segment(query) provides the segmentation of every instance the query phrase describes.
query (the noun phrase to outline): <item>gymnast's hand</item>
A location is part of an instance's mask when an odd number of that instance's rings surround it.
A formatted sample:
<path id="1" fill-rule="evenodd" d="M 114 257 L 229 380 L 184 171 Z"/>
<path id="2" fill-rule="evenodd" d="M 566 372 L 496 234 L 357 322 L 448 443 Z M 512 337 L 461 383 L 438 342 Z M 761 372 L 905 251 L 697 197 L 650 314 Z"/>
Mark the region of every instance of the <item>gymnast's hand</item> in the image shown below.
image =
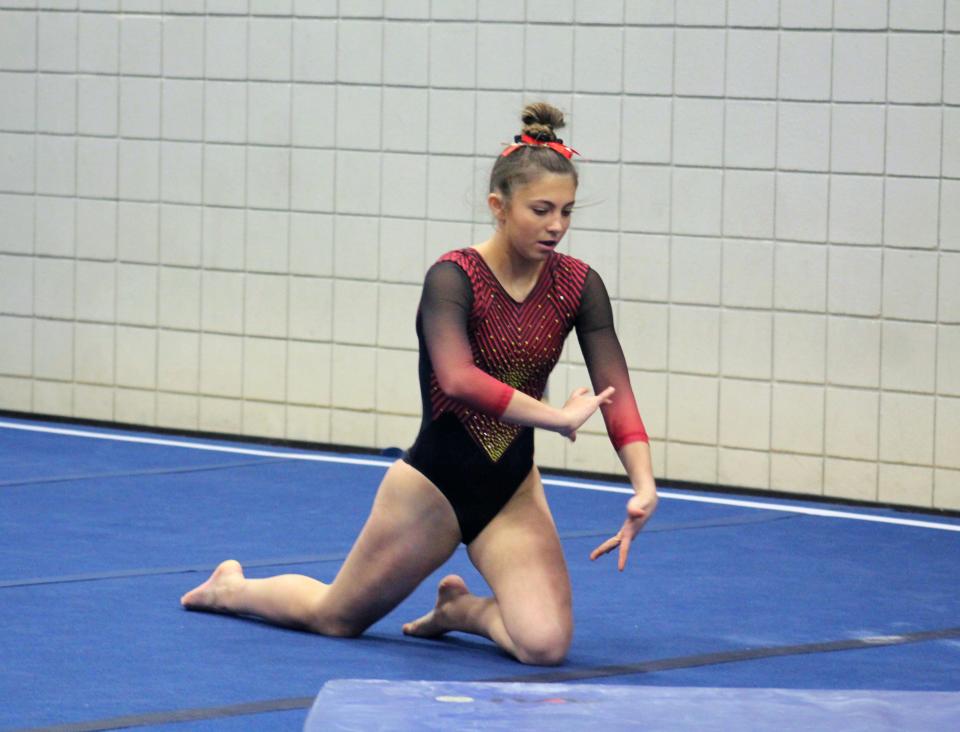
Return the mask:
<path id="1" fill-rule="evenodd" d="M 596 395 L 592 395 L 589 389 L 582 387 L 574 390 L 561 410 L 566 419 L 564 424 L 558 431 L 572 442 L 576 440 L 576 432 L 597 410 L 601 405 L 611 403 L 611 397 L 615 390 L 611 385 Z"/>
<path id="2" fill-rule="evenodd" d="M 618 533 L 598 546 L 590 555 L 590 559 L 594 560 L 619 546 L 618 570 L 622 572 L 625 567 L 630 546 L 633 539 L 642 529 L 653 513 L 656 507 L 657 501 L 656 492 L 649 497 L 639 493 L 632 496 L 627 503 L 627 516 L 622 527 Z"/>

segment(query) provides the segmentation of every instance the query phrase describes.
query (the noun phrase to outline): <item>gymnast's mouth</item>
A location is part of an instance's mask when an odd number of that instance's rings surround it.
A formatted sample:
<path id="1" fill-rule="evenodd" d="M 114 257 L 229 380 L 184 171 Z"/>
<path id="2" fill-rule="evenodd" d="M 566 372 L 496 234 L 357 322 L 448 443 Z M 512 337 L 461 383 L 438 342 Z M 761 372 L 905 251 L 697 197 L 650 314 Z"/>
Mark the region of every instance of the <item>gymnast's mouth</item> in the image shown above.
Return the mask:
<path id="1" fill-rule="evenodd" d="M 557 240 L 540 240 L 538 243 L 548 247 L 555 247 L 560 242 Z"/>

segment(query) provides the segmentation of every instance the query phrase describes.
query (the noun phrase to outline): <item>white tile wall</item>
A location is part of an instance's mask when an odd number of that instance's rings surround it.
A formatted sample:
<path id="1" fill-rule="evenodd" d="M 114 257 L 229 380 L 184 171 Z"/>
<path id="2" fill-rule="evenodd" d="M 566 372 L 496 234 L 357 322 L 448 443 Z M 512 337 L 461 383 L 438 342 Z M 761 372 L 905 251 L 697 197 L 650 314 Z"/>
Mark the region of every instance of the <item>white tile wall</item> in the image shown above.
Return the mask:
<path id="1" fill-rule="evenodd" d="M 960 439 L 960 399 L 945 397 L 938 397 L 936 401 L 935 444 L 935 452 L 938 464 L 948 468 L 960 468 L 960 454 L 955 447 Z"/>
<path id="2" fill-rule="evenodd" d="M 158 389 L 196 395 L 199 385 L 199 356 L 200 334 L 196 332 L 185 332 L 166 330 L 159 330 L 158 334 L 157 349 L 157 385 Z"/>
<path id="3" fill-rule="evenodd" d="M 666 452 L 666 470 L 678 480 L 685 480 L 694 482 L 713 483 L 718 481 L 718 448 L 711 446 L 690 444 L 672 441 L 667 443 Z"/>
<path id="4" fill-rule="evenodd" d="M 0 336 L 19 347 L 0 351 L 0 406 L 99 419 L 371 446 L 410 443 L 419 420 L 414 323 L 423 271 L 440 253 L 490 235 L 484 199 L 491 156 L 512 136 L 521 103 L 546 97 L 569 114 L 564 138 L 583 152 L 581 208 L 566 246 L 601 271 L 612 296 L 638 399 L 653 436 L 657 473 L 666 477 L 925 506 L 960 506 L 956 449 L 960 436 L 960 295 L 960 40 L 960 7 L 955 0 L 859 0 L 547 2 L 290 2 L 174 0 L 120 3 L 69 3 L 0 10 L 0 219 Z M 617 470 L 606 436 L 592 432 L 575 448 L 541 439 L 542 461 L 561 467 Z"/>
<path id="5" fill-rule="evenodd" d="M 623 100 L 623 123 L 621 149 L 624 162 L 668 163 L 671 158 L 672 103 L 669 98 L 641 97 L 628 97 Z"/>
<path id="6" fill-rule="evenodd" d="M 960 251 L 960 207 L 953 205 L 956 201 L 960 201 L 960 181 L 943 179 L 941 183 L 940 214 L 939 240 L 942 249 Z"/>
<path id="7" fill-rule="evenodd" d="M 802 494 L 822 495 L 823 489 L 823 459 L 819 457 L 805 456 L 773 452 L 770 457 L 770 489 Z"/>
<path id="8" fill-rule="evenodd" d="M 629 93 L 648 94 L 672 94 L 674 90 L 674 61 L 675 35 L 672 28 L 643 28 L 631 27 L 626 29 L 624 45 L 624 91 Z"/>
<path id="9" fill-rule="evenodd" d="M 76 384 L 73 391 L 73 401 L 74 415 L 106 421 L 112 421 L 114 417 L 114 393 L 111 387 Z"/>
<path id="10" fill-rule="evenodd" d="M 880 249 L 836 246 L 831 246 L 829 256 L 828 295 L 828 305 L 830 312 L 840 314 L 875 316 L 880 315 L 882 295 L 881 277 L 882 265 L 882 253 Z"/>
<path id="11" fill-rule="evenodd" d="M 720 315 L 719 310 L 712 308 L 676 305 L 670 306 L 669 323 L 670 340 L 668 347 L 668 362 L 670 372 L 710 374 L 718 374 L 720 366 Z"/>
<path id="12" fill-rule="evenodd" d="M 720 391 L 720 444 L 725 446 L 747 448 L 766 451 L 770 449 L 771 388 L 769 383 L 728 379 L 722 379 Z"/>
<path id="13" fill-rule="evenodd" d="M 832 92 L 834 100 L 846 102 L 883 102 L 886 98 L 887 37 L 881 34 L 840 32 L 834 35 L 833 58 L 833 82 Z"/>
<path id="14" fill-rule="evenodd" d="M 73 328 L 71 323 L 63 321 L 39 320 L 34 323 L 34 336 L 33 371 L 36 378 L 63 381 L 70 381 L 72 377 L 73 355 Z"/>
<path id="15" fill-rule="evenodd" d="M 209 332 L 228 333 L 243 333 L 244 301 L 244 275 L 237 273 L 206 271 L 202 275 L 201 283 L 202 299 L 201 319 L 202 329 Z"/>
<path id="16" fill-rule="evenodd" d="M 77 381 L 108 386 L 114 384 L 115 372 L 115 346 L 116 340 L 115 327 L 108 325 L 76 323 L 74 335 L 74 376 Z"/>
<path id="17" fill-rule="evenodd" d="M 954 104 L 960 103 L 960 37 L 952 34 L 945 37 L 944 56 L 944 102 Z"/>
<path id="18" fill-rule="evenodd" d="M 204 62 L 204 47 L 205 25 L 202 17 L 172 15 L 164 17 L 162 43 L 162 66 L 164 77 L 186 77 L 197 78 L 203 76 Z"/>
<path id="19" fill-rule="evenodd" d="M 207 78 L 222 79 L 244 79 L 247 70 L 248 24 L 245 18 L 225 17 L 212 22 L 208 20 L 205 30 L 205 59 L 204 70 Z"/>
<path id="20" fill-rule="evenodd" d="M 829 180 L 827 176 L 801 173 L 780 173 L 776 179 L 776 211 L 775 236 L 779 239 L 824 242 L 827 237 L 829 200 Z"/>
<path id="21" fill-rule="evenodd" d="M 33 388 L 32 401 L 35 409 L 40 413 L 58 416 L 71 416 L 73 412 L 73 391 L 70 384 L 59 382 L 34 380 L 32 384 Z"/>
<path id="22" fill-rule="evenodd" d="M 901 246 L 921 248 L 934 248 L 937 243 L 937 221 L 939 205 L 938 181 L 931 179 L 909 178 L 887 178 L 885 185 L 884 214 L 883 222 L 885 243 Z"/>
<path id="23" fill-rule="evenodd" d="M 286 273 L 288 269 L 289 216 L 285 213 L 272 211 L 248 210 L 246 214 L 246 236 L 245 269 L 249 272 Z"/>
<path id="24" fill-rule="evenodd" d="M 936 252 L 922 252 L 906 250 L 889 249 L 884 252 L 883 275 L 883 317 L 911 320 L 932 321 L 937 320 L 937 291 L 926 284 L 937 281 L 938 259 Z M 944 267 L 940 274 L 945 276 L 945 281 L 949 282 L 949 267 Z M 940 292 L 950 292 L 948 286 Z"/>
<path id="25" fill-rule="evenodd" d="M 794 100 L 826 100 L 830 98 L 831 86 L 831 51 L 832 39 L 830 33 L 788 30 L 781 33 L 780 41 L 778 93 L 780 98 Z"/>
<path id="26" fill-rule="evenodd" d="M 287 335 L 288 278 L 282 275 L 248 274 L 245 281 L 244 332 L 250 335 L 283 338 Z"/>
<path id="27" fill-rule="evenodd" d="M 827 274 L 827 247 L 785 243 L 778 243 L 775 248 L 774 281 L 774 305 L 777 309 L 813 311 L 822 312 L 826 309 Z"/>
<path id="28" fill-rule="evenodd" d="M 767 172 L 734 170 L 727 170 L 723 177 L 723 235 L 730 236 L 761 238 L 772 237 L 774 232 L 775 204 L 775 174 Z"/>
<path id="29" fill-rule="evenodd" d="M 828 388 L 826 394 L 825 426 L 827 454 L 840 457 L 873 460 L 877 459 L 879 420 L 879 396 L 876 391 L 839 388 Z"/>
<path id="30" fill-rule="evenodd" d="M 960 471 L 952 470 L 941 470 L 939 469 L 934 471 L 934 494 L 933 505 L 947 509 L 956 510 L 960 503 Z"/>
<path id="31" fill-rule="evenodd" d="M 881 326 L 880 321 L 859 318 L 829 317 L 828 322 L 827 379 L 830 384 L 876 388 L 880 382 L 880 360 Z"/>
<path id="32" fill-rule="evenodd" d="M 727 34 L 726 74 L 726 96 L 731 97 L 744 97 L 754 99 L 772 99 L 776 97 L 778 44 L 776 35 L 765 31 L 745 30 L 732 30 Z"/>
<path id="33" fill-rule="evenodd" d="M 38 52 L 37 57 L 37 67 L 42 70 L 51 71 L 73 72 L 77 70 L 78 14 L 41 12 L 32 24 L 27 13 L 17 14 L 9 14 L 4 26 L 8 34 L 16 34 L 16 40 L 3 42 L 2 46 L 10 57 L 3 60 L 3 68 L 16 68 L 16 43 L 24 44 L 29 43 L 33 28 L 37 29 Z M 23 54 L 25 49 L 21 49 L 19 53 Z M 28 67 L 33 69 L 33 63 Z"/>
<path id="34" fill-rule="evenodd" d="M 77 78 L 70 75 L 40 74 L 37 78 L 36 98 L 37 102 L 36 117 L 37 131 L 44 132 L 72 134 L 76 132 Z"/>
<path id="35" fill-rule="evenodd" d="M 376 150 L 380 148 L 381 132 L 381 87 L 356 85 L 338 88 L 336 102 L 336 141 L 341 148 L 350 148 Z"/>
<path id="36" fill-rule="evenodd" d="M 839 104 L 832 106 L 831 141 L 831 166 L 833 171 L 845 173 L 882 173 L 884 169 L 884 125 L 885 109 L 882 105 Z"/>
<path id="37" fill-rule="evenodd" d="M 929 468 L 881 463 L 879 472 L 878 495 L 880 502 L 929 507 L 933 505 L 933 479 L 934 471 Z"/>
<path id="38" fill-rule="evenodd" d="M 275 438 L 283 438 L 286 420 L 286 411 L 284 405 L 250 401 L 244 401 L 242 405 L 242 416 L 245 434 L 258 434 Z"/>
<path id="39" fill-rule="evenodd" d="M 771 455 L 767 452 L 722 448 L 718 452 L 718 481 L 722 484 L 762 489 L 769 488 L 770 462 Z"/>
<path id="40" fill-rule="evenodd" d="M 881 366 L 881 384 L 882 388 L 926 393 L 933 392 L 935 387 L 936 341 L 936 326 L 931 324 L 885 321 L 882 331 Z"/>
<path id="41" fill-rule="evenodd" d="M 734 100 L 726 102 L 725 113 L 725 131 L 724 164 L 729 167 L 760 168 L 774 168 L 776 152 L 776 105 L 772 103 Z"/>
<path id="42" fill-rule="evenodd" d="M 960 254 L 943 253 L 940 257 L 939 264 L 939 306 L 938 310 L 939 320 L 943 322 L 956 323 L 960 322 L 960 288 L 956 287 L 960 279 Z"/>
<path id="43" fill-rule="evenodd" d="M 670 231 L 671 207 L 671 174 L 669 168 L 662 166 L 649 166 L 629 165 L 623 168 L 621 176 L 621 225 L 624 230 L 636 232 L 653 232 L 664 233 Z"/>
<path id="44" fill-rule="evenodd" d="M 958 0 L 946 0 L 946 28 L 949 30 L 960 30 L 960 5 L 958 5 Z"/>
<path id="45" fill-rule="evenodd" d="M 779 381 L 790 381 L 821 384 L 825 381 L 827 342 L 827 322 L 825 316 L 799 313 L 776 313 L 773 322 L 773 364 L 774 377 Z"/>
<path id="46" fill-rule="evenodd" d="M 824 415 L 825 403 L 823 387 L 777 383 L 773 385 L 772 395 L 771 448 L 777 452 L 822 454 L 825 429 Z"/>
<path id="47" fill-rule="evenodd" d="M 573 86 L 573 59 L 574 37 L 573 28 L 563 26 L 543 25 L 534 27 L 528 25 L 524 47 L 525 51 L 523 85 L 526 89 L 541 92 L 571 90 Z M 545 58 L 562 59 L 557 63 L 544 63 Z M 516 88 L 522 86 L 517 79 Z"/>
<path id="48" fill-rule="evenodd" d="M 882 237 L 884 218 L 884 180 L 879 177 L 873 177 L 849 175 L 833 175 L 830 182 L 829 218 L 828 235 L 833 243 L 870 244 L 879 244 Z M 887 183 L 895 182 L 895 179 L 887 179 Z"/>
<path id="49" fill-rule="evenodd" d="M 935 402 L 934 397 L 910 394 L 884 393 L 881 398 L 880 451 L 886 460 L 913 464 L 930 465 L 933 459 L 934 439 L 934 416 Z"/>
<path id="50" fill-rule="evenodd" d="M 337 26 L 335 20 L 323 20 L 301 19 L 293 24 L 293 79 L 297 81 L 330 82 L 336 80 L 337 50 Z"/>
<path id="51" fill-rule="evenodd" d="M 75 278 L 75 292 L 76 302 L 75 315 L 78 320 L 105 322 L 115 322 L 116 318 L 115 306 L 116 300 L 116 265 L 111 262 L 80 261 L 76 263 Z"/>
<path id="52" fill-rule="evenodd" d="M 331 348 L 329 344 L 291 341 L 289 345 L 287 367 L 287 399 L 290 403 L 309 405 L 329 405 L 331 401 Z"/>
<path id="53" fill-rule="evenodd" d="M 145 391 L 133 389 L 117 388 L 114 394 L 114 418 L 117 422 L 135 425 L 155 425 L 157 420 L 157 404 L 156 393 L 152 391 Z"/>
<path id="54" fill-rule="evenodd" d="M 243 341 L 240 337 L 205 334 L 201 338 L 200 390 L 203 394 L 226 397 L 238 397 L 242 396 L 243 380 Z"/>
<path id="55" fill-rule="evenodd" d="M 834 23 L 836 28 L 867 29 L 882 29 L 887 27 L 887 3 L 873 0 L 835 0 L 834 9 Z"/>
<path id="56" fill-rule="evenodd" d="M 336 88 L 332 86 L 318 86 L 310 84 L 294 84 L 292 90 L 291 131 L 292 141 L 295 146 L 324 147 L 333 147 L 335 143 L 336 127 Z M 293 153 L 295 162 L 301 151 L 297 150 Z"/>
<path id="57" fill-rule="evenodd" d="M 699 376 L 671 375 L 668 387 L 668 400 L 669 410 L 667 424 L 667 436 L 670 440 L 694 442 L 716 446 L 719 397 L 719 387 L 717 378 Z M 670 452 L 670 443 L 668 443 L 668 456 Z"/>
<path id="58" fill-rule="evenodd" d="M 121 78 L 119 96 L 119 124 L 120 134 L 126 137 L 135 137 L 156 138 L 160 136 L 161 106 L 161 83 L 159 79 L 132 77 Z"/>
<path id="59" fill-rule="evenodd" d="M 877 500 L 878 465 L 876 463 L 843 459 L 827 458 L 825 462 L 824 479 L 824 495 L 844 499 L 868 501 L 873 501 Z"/>
<path id="60" fill-rule="evenodd" d="M 720 343 L 721 361 L 721 369 L 724 375 L 769 380 L 772 372 L 772 339 L 773 317 L 769 311 L 728 310 L 723 311 L 720 325 L 721 335 Z"/>
<path id="61" fill-rule="evenodd" d="M 4 374 L 11 376 L 30 376 L 33 369 L 33 324 L 29 319 L 24 318 L 0 315 L 0 334 L 9 346 L 0 351 L 0 368 Z M 10 386 L 15 386 L 20 382 L 10 381 Z"/>
<path id="62" fill-rule="evenodd" d="M 722 197 L 723 175 L 720 171 L 694 168 L 678 168 L 673 171 L 672 188 L 671 227 L 676 233 L 710 236 L 719 236 L 722 232 Z"/>
<path id="63" fill-rule="evenodd" d="M 286 394 L 287 354 L 286 342 L 279 339 L 257 338 L 244 338 L 243 343 L 244 350 L 243 373 L 243 395 L 245 399 L 283 402 Z"/>
<path id="64" fill-rule="evenodd" d="M 677 98 L 674 100 L 673 121 L 673 160 L 676 164 L 721 166 L 723 153 L 723 136 L 724 104 L 718 99 Z"/>
<path id="65" fill-rule="evenodd" d="M 960 127 L 960 109 L 952 107 L 945 107 L 943 111 L 944 117 L 943 156 L 943 175 L 955 177 L 960 176 L 960 139 L 956 134 Z"/>
<path id="66" fill-rule="evenodd" d="M 939 103 L 942 97 L 943 37 L 938 35 L 910 33 L 892 33 L 889 37 L 888 61 L 889 65 L 887 95 L 889 101 L 903 103 Z"/>
<path id="67" fill-rule="evenodd" d="M 937 352 L 938 356 L 937 373 L 937 391 L 942 394 L 960 396 L 960 369 L 955 368 L 960 354 L 960 326 L 945 325 L 938 328 L 938 341 Z"/>
<path id="68" fill-rule="evenodd" d="M 156 356 L 157 332 L 153 329 L 118 326 L 116 330 L 116 385 L 151 390 L 156 387 Z"/>
<path id="69" fill-rule="evenodd" d="M 942 113 L 940 108 L 930 107 L 893 106 L 887 112 L 886 149 L 886 170 L 887 174 L 937 177 L 940 170 Z"/>

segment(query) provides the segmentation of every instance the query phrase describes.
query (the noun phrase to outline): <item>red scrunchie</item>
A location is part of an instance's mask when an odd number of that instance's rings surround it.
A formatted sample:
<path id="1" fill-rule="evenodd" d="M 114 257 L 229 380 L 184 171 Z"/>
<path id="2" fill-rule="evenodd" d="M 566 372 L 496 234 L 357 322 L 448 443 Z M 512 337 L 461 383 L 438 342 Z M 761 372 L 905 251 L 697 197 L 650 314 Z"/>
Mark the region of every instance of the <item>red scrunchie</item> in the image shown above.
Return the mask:
<path id="1" fill-rule="evenodd" d="M 550 141 L 546 142 L 538 140 L 525 134 L 523 134 L 515 137 L 515 144 L 509 146 L 501 153 L 501 157 L 508 156 L 520 147 L 531 145 L 548 147 L 569 160 L 575 154 L 580 155 L 577 151 L 563 144 L 562 140 Z"/>

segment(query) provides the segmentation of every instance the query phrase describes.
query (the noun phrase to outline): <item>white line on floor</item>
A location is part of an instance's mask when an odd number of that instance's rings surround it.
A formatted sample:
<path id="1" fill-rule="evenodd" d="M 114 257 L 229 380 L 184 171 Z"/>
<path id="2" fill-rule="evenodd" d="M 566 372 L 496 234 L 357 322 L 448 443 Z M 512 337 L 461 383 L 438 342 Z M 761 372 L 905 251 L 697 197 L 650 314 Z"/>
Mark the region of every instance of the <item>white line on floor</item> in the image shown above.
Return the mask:
<path id="1" fill-rule="evenodd" d="M 395 461 L 355 458 L 336 455 L 323 455 L 301 452 L 287 452 L 220 445 L 204 443 L 98 432 L 94 431 L 31 425 L 0 421 L 0 428 L 86 438 L 218 452 L 284 459 L 368 466 L 386 468 Z M 668 499 L 801 514 L 805 515 L 854 520 L 947 531 L 960 532 L 960 525 L 834 510 L 783 504 L 774 504 L 748 500 L 692 495 L 660 490 L 659 497 Z M 545 485 L 630 495 L 633 491 L 630 487 L 547 478 L 543 480 Z"/>

